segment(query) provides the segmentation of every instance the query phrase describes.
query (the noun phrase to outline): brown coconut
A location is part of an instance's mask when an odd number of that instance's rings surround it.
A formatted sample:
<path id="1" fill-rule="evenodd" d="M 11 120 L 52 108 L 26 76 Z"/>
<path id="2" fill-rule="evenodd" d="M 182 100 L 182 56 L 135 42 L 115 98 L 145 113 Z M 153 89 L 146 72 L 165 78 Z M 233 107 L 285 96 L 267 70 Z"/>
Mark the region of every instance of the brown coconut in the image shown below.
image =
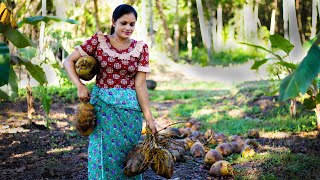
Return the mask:
<path id="1" fill-rule="evenodd" d="M 199 131 L 202 123 L 198 122 L 194 123 L 191 127 L 191 130 L 195 131 Z"/>
<path id="2" fill-rule="evenodd" d="M 88 102 L 80 102 L 77 107 L 76 110 L 74 117 L 74 124 L 79 133 L 83 136 L 89 136 L 93 131 L 96 125 L 96 118 L 95 113 L 94 106 L 92 105 Z"/>
<path id="3" fill-rule="evenodd" d="M 169 179 L 172 177 L 174 168 L 174 160 L 172 155 L 169 151 L 169 150 L 161 148 L 158 148 L 153 150 L 153 159 L 151 163 L 151 167 L 154 172 L 158 175 L 166 178 Z"/>
<path id="4" fill-rule="evenodd" d="M 228 141 L 227 135 L 226 137 L 223 133 L 215 133 L 214 135 L 214 139 L 215 139 L 217 143 L 218 141 L 218 144 L 224 143 Z"/>
<path id="5" fill-rule="evenodd" d="M 175 128 L 168 128 L 166 129 L 161 133 L 165 134 L 170 137 L 175 138 L 180 138 L 181 136 L 179 129 Z"/>
<path id="6" fill-rule="evenodd" d="M 191 128 L 187 127 L 188 128 L 179 128 L 179 131 L 181 135 L 181 137 L 185 138 L 186 137 L 190 136 L 191 134 Z"/>
<path id="7" fill-rule="evenodd" d="M 260 145 L 255 139 L 246 139 L 245 142 L 245 144 L 249 145 L 256 149 L 258 149 Z"/>
<path id="8" fill-rule="evenodd" d="M 137 146 L 131 150 L 127 156 L 124 163 L 125 168 L 123 173 L 130 177 L 135 176 L 142 173 L 148 169 L 151 159 L 152 155 L 151 152 L 147 152 L 143 150 L 142 146 Z"/>
<path id="9" fill-rule="evenodd" d="M 221 153 L 214 149 L 210 149 L 206 154 L 204 160 L 204 161 L 207 166 L 211 166 L 214 163 L 218 161 L 223 159 L 223 155 L 222 157 Z"/>
<path id="10" fill-rule="evenodd" d="M 232 142 L 240 140 L 244 141 L 243 140 L 243 138 L 241 136 L 235 135 L 233 135 L 229 137 L 229 140 Z"/>
<path id="11" fill-rule="evenodd" d="M 247 133 L 248 138 L 259 138 L 259 130 L 257 129 L 251 129 L 248 131 L 248 135 Z"/>
<path id="12" fill-rule="evenodd" d="M 241 156 L 244 157 L 251 157 L 255 155 L 255 150 L 249 145 L 245 145 L 242 150 L 241 152 Z"/>
<path id="13" fill-rule="evenodd" d="M 228 161 L 223 160 L 219 160 L 221 161 L 218 161 L 213 164 L 212 165 L 209 171 L 210 176 L 211 175 L 218 176 L 226 176 L 233 175 L 233 171 L 234 171 L 231 165 Z"/>
<path id="14" fill-rule="evenodd" d="M 98 63 L 96 59 L 94 57 L 90 56 L 84 56 L 80 58 L 79 58 L 76 63 L 75 66 L 76 73 L 78 74 L 79 78 L 80 78 L 87 81 L 91 80 L 97 73 L 98 71 Z"/>
<path id="15" fill-rule="evenodd" d="M 232 147 L 232 151 L 235 153 L 240 153 L 241 152 L 243 147 L 244 147 L 245 143 L 243 140 L 236 140 L 238 141 L 234 141 L 230 143 L 229 143 Z"/>
<path id="16" fill-rule="evenodd" d="M 227 143 L 223 143 L 219 145 L 215 148 L 218 152 L 220 152 L 221 155 L 226 156 L 230 156 L 228 155 L 232 154 L 233 151 L 231 150 L 233 150 L 231 144 Z"/>
<path id="17" fill-rule="evenodd" d="M 190 152 L 192 156 L 197 158 L 198 157 L 203 157 L 205 154 L 205 149 L 202 143 L 198 141 L 197 142 L 196 141 L 190 149 Z"/>
<path id="18" fill-rule="evenodd" d="M 214 130 L 210 129 L 208 129 L 205 133 L 204 135 L 206 139 L 214 138 L 213 137 L 214 133 L 215 134 Z"/>

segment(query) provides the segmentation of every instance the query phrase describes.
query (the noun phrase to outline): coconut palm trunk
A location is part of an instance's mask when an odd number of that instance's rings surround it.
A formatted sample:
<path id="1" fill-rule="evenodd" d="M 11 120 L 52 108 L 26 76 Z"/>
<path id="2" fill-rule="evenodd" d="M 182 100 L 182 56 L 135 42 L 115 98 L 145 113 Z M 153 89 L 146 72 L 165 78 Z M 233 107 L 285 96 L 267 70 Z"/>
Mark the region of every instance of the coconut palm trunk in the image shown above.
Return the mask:
<path id="1" fill-rule="evenodd" d="M 178 19 L 179 15 L 179 0 L 176 0 L 176 10 L 175 14 L 176 18 L 175 17 L 174 33 L 174 57 L 175 61 L 178 61 L 179 57 L 179 17 Z"/>
<path id="2" fill-rule="evenodd" d="M 211 58 L 211 49 L 212 41 L 211 43 L 212 37 L 211 35 L 210 37 L 211 32 L 212 20 L 212 16 L 210 19 L 209 25 L 207 25 L 206 21 L 205 21 L 203 9 L 202 2 L 201 0 L 196 0 L 198 14 L 200 26 L 202 41 L 204 45 L 204 46 L 207 50 L 208 57 L 208 61 L 206 62 L 209 62 Z"/>
<path id="3" fill-rule="evenodd" d="M 312 23 L 311 32 L 310 39 L 313 39 L 311 38 L 315 37 L 316 33 L 317 17 L 317 4 L 318 4 L 317 0 L 313 0 L 312 3 Z"/>
<path id="4" fill-rule="evenodd" d="M 192 41 L 191 26 L 191 10 L 192 6 L 190 5 L 192 5 L 191 0 L 188 0 L 188 11 L 187 26 L 187 40 L 188 54 L 188 58 L 191 59 L 192 57 Z"/>

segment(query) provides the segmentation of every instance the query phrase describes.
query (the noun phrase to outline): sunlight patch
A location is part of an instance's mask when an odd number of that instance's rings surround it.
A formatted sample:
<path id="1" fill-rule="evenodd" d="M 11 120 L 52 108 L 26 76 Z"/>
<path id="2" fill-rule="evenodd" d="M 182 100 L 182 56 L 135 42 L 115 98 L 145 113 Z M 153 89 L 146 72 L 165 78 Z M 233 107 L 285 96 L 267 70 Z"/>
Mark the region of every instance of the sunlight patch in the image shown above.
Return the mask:
<path id="1" fill-rule="evenodd" d="M 11 156 L 10 155 L 10 159 L 15 158 L 20 158 L 24 156 L 29 155 L 33 153 L 33 151 L 29 151 L 24 153 L 19 154 L 15 154 Z"/>
<path id="2" fill-rule="evenodd" d="M 59 148 L 52 149 L 46 152 L 49 153 L 47 154 L 57 153 L 69 151 L 73 150 L 75 148 L 72 146 L 67 146 L 69 147 Z"/>

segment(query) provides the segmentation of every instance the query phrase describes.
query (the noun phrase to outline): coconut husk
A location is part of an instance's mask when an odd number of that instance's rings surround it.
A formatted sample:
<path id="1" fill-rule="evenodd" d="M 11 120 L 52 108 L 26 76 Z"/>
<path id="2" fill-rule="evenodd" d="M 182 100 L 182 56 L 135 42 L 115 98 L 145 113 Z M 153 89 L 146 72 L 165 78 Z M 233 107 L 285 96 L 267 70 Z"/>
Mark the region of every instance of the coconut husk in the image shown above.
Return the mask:
<path id="1" fill-rule="evenodd" d="M 194 143 L 190 149 L 190 152 L 192 156 L 197 158 L 198 157 L 203 157 L 205 154 L 205 149 L 202 143 L 198 141 Z"/>
<path id="2" fill-rule="evenodd" d="M 212 138 L 215 133 L 215 131 L 211 129 L 208 129 L 205 133 L 205 135 L 204 135 L 207 140 L 211 138 Z"/>
<path id="3" fill-rule="evenodd" d="M 151 152 L 147 152 L 143 149 L 142 145 L 138 145 L 131 150 L 127 156 L 124 163 L 125 166 L 124 173 L 125 174 L 130 177 L 138 175 L 144 172 L 148 169 L 151 160 L 152 154 Z"/>
<path id="4" fill-rule="evenodd" d="M 240 140 L 244 141 L 243 140 L 243 138 L 241 136 L 237 135 L 233 135 L 229 137 L 229 140 L 232 142 Z"/>
<path id="5" fill-rule="evenodd" d="M 247 133 L 248 138 L 259 138 L 259 130 L 257 129 L 251 129 L 249 130 L 248 131 L 248 135 Z"/>
<path id="6" fill-rule="evenodd" d="M 222 157 L 221 153 L 214 149 L 210 149 L 206 154 L 204 159 L 205 165 L 210 166 L 214 163 L 218 161 L 223 159 L 223 155 Z"/>
<path id="7" fill-rule="evenodd" d="M 256 149 L 257 149 L 261 146 L 260 145 L 255 139 L 247 139 L 243 142 L 245 142 L 245 144 L 249 145 Z"/>
<path id="8" fill-rule="evenodd" d="M 187 127 L 185 128 L 181 127 L 183 128 L 179 128 L 179 132 L 180 132 L 182 138 L 183 138 L 187 137 L 191 135 L 191 130 L 192 132 L 191 128 Z"/>
<path id="9" fill-rule="evenodd" d="M 229 143 L 232 147 L 232 151 L 235 153 L 240 153 L 242 149 L 245 144 L 246 143 L 242 140 L 236 140 L 238 141 L 234 141 L 230 143 Z"/>
<path id="10" fill-rule="evenodd" d="M 220 151 L 221 155 L 226 156 L 230 156 L 228 155 L 232 154 L 232 148 L 231 144 L 227 143 L 223 143 L 219 145 L 215 148 L 219 153 Z"/>
<path id="11" fill-rule="evenodd" d="M 212 165 L 209 172 L 210 175 L 221 176 L 227 176 L 232 175 L 233 177 L 233 173 L 234 171 L 231 165 L 228 161 L 223 160 L 219 160 L 221 161 L 218 161 L 213 164 Z"/>
<path id="12" fill-rule="evenodd" d="M 218 144 L 224 143 L 228 141 L 228 138 L 222 133 L 215 133 L 213 136 L 213 137 L 216 141 Z"/>
<path id="13" fill-rule="evenodd" d="M 97 74 L 98 70 L 98 63 L 96 59 L 94 57 L 90 56 L 84 56 L 80 58 L 79 58 L 75 64 L 75 68 L 76 72 L 81 79 L 88 81 L 90 80 Z"/>
<path id="14" fill-rule="evenodd" d="M 249 145 L 245 145 L 242 150 L 241 152 L 241 156 L 244 157 L 251 157 L 255 155 L 255 150 Z"/>
<path id="15" fill-rule="evenodd" d="M 175 128 L 169 128 L 165 129 L 162 133 L 161 131 L 161 134 L 165 134 L 170 137 L 173 138 L 181 138 L 181 135 L 179 129 Z"/>
<path id="16" fill-rule="evenodd" d="M 92 105 L 88 102 L 80 102 L 76 109 L 76 110 L 73 120 L 74 118 L 74 124 L 79 133 L 83 136 L 89 136 L 93 131 L 96 125 L 96 118 L 95 113 L 94 106 Z"/>
<path id="17" fill-rule="evenodd" d="M 174 168 L 174 160 L 172 155 L 167 149 L 161 148 L 157 148 L 153 150 L 153 159 L 151 163 L 151 167 L 154 172 L 158 175 L 166 178 L 169 179 L 172 177 Z"/>

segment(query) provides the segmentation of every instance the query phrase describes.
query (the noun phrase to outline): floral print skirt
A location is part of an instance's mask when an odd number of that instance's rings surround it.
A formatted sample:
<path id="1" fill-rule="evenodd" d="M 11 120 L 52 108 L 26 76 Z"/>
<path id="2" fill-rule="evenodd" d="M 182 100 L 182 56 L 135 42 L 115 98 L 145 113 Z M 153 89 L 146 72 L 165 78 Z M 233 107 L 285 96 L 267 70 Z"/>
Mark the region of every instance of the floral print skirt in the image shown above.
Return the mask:
<path id="1" fill-rule="evenodd" d="M 94 131 L 89 137 L 88 160 L 88 179 L 93 180 L 93 179 L 100 180 L 109 180 L 142 179 L 141 175 L 129 178 L 123 173 L 124 167 L 124 160 L 129 152 L 138 142 L 141 134 L 142 124 L 142 115 L 141 110 L 132 108 L 124 108 L 111 104 L 106 103 L 103 98 L 98 98 L 93 101 L 95 107 L 97 119 L 97 125 Z M 126 90 L 122 89 L 120 92 L 125 93 Z M 93 97 L 95 92 L 94 90 L 92 95 Z M 116 91 L 112 92 L 116 94 Z M 91 101 L 92 103 L 92 96 Z"/>

